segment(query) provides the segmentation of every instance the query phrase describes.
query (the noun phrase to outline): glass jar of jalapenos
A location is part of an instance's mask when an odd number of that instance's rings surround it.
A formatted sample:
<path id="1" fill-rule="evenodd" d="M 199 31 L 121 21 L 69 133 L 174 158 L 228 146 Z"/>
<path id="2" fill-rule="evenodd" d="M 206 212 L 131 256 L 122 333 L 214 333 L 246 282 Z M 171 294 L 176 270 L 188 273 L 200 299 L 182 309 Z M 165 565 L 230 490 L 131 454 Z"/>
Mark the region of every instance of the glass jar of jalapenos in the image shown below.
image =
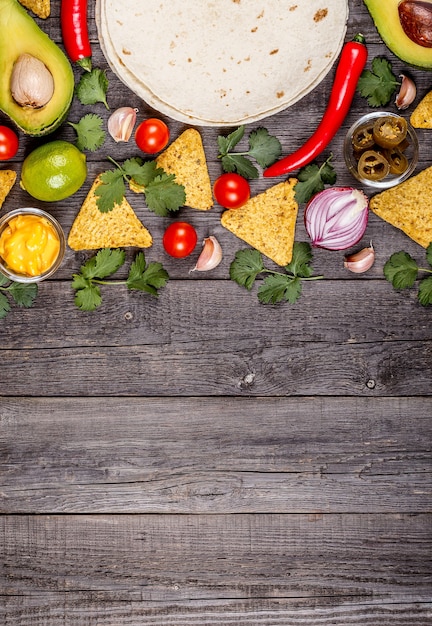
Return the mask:
<path id="1" fill-rule="evenodd" d="M 406 119 L 394 113 L 382 111 L 365 115 L 352 125 L 345 138 L 344 147 L 344 155 L 346 164 L 350 172 L 359 182 L 376 189 L 384 189 L 396 185 L 405 180 L 413 173 L 418 161 L 418 140 L 415 131 Z"/>

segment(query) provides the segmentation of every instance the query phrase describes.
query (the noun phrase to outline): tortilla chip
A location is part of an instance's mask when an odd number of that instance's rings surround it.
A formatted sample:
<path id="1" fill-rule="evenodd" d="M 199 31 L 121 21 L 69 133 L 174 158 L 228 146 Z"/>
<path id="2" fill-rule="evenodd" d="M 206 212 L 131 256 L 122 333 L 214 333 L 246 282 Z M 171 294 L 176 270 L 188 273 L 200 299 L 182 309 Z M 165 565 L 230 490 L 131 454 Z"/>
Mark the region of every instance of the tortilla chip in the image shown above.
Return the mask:
<path id="1" fill-rule="evenodd" d="M 432 129 L 432 91 L 430 91 L 418 104 L 412 113 L 410 117 L 410 121 L 412 126 L 416 128 L 421 128 Z"/>
<path id="2" fill-rule="evenodd" d="M 157 164 L 168 174 L 175 174 L 177 183 L 184 186 L 186 197 L 186 205 L 192 208 L 202 210 L 209 210 L 213 205 L 212 189 L 207 166 L 206 158 L 200 133 L 195 129 L 190 128 L 185 131 L 163 152 L 156 159 Z"/>
<path id="3" fill-rule="evenodd" d="M 45 19 L 50 16 L 50 0 L 19 0 L 22 5 L 31 11 L 40 18 Z"/>
<path id="4" fill-rule="evenodd" d="M 15 171 L 11 170 L 0 170 L 0 209 L 3 203 L 13 186 L 16 180 L 17 175 Z"/>
<path id="5" fill-rule="evenodd" d="M 387 222 L 400 229 L 412 239 L 425 248 L 432 242 L 432 166 L 404 182 L 373 197 L 369 205 L 371 210 Z"/>
<path id="6" fill-rule="evenodd" d="M 120 205 L 115 205 L 114 209 L 105 213 L 100 212 L 96 203 L 97 197 L 94 192 L 101 183 L 99 176 L 94 182 L 71 228 L 68 239 L 68 246 L 74 250 L 86 250 L 110 247 L 111 248 L 132 246 L 146 248 L 152 246 L 152 237 L 150 233 L 137 217 L 131 206 L 125 198 Z"/>
<path id="7" fill-rule="evenodd" d="M 255 196 L 239 209 L 226 210 L 221 217 L 222 225 L 238 237 L 274 261 L 278 265 L 285 266 L 291 261 L 294 241 L 298 205 L 295 199 L 294 190 L 297 179 L 291 179 L 271 187 L 264 192 Z"/>

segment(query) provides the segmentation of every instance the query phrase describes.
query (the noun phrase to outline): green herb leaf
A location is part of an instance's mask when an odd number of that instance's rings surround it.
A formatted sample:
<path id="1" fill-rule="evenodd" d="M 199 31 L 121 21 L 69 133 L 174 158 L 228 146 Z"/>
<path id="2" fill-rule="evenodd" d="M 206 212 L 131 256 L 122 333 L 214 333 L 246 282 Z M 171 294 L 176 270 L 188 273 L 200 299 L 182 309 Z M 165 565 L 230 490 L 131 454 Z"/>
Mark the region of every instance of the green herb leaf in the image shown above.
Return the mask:
<path id="1" fill-rule="evenodd" d="M 0 293 L 0 319 L 1 319 L 5 318 L 10 311 L 11 309 L 10 304 L 8 299 L 4 293 Z"/>
<path id="2" fill-rule="evenodd" d="M 83 277 L 88 279 L 97 278 L 101 279 L 109 276 L 118 270 L 125 263 L 125 250 L 105 248 L 98 251 L 96 255 L 87 260 L 85 264 L 81 268 L 81 273 Z"/>
<path id="3" fill-rule="evenodd" d="M 84 288 L 77 290 L 75 296 L 74 301 L 76 305 L 80 310 L 87 311 L 92 311 L 101 305 L 102 299 L 100 289 L 97 285 L 91 284 Z"/>
<path id="4" fill-rule="evenodd" d="M 103 125 L 103 119 L 98 114 L 90 113 L 81 118 L 78 123 L 67 122 L 72 126 L 77 134 L 76 147 L 82 151 L 84 150 L 95 151 L 101 147 L 105 140 L 106 134 L 102 127 Z"/>
<path id="5" fill-rule="evenodd" d="M 258 298 L 261 303 L 266 304 L 270 303 L 275 304 L 284 300 L 294 304 L 301 295 L 302 287 L 300 278 L 288 275 L 274 274 L 266 277 L 258 290 Z"/>
<path id="6" fill-rule="evenodd" d="M 100 177 L 102 184 L 95 189 L 96 203 L 99 210 L 104 213 L 111 211 L 116 204 L 121 205 L 126 191 L 125 184 L 121 170 L 109 170 L 102 173 Z"/>
<path id="7" fill-rule="evenodd" d="M 98 68 L 94 68 L 89 72 L 85 72 L 81 77 L 79 82 L 76 87 L 75 92 L 82 105 L 90 105 L 102 102 L 108 110 L 109 108 L 106 98 L 109 82 L 104 70 Z"/>
<path id="8" fill-rule="evenodd" d="M 26 308 L 30 308 L 38 294 L 38 287 L 37 283 L 23 283 L 11 282 L 8 288 L 10 294 L 14 300 L 17 305 Z"/>
<path id="9" fill-rule="evenodd" d="M 261 253 L 254 249 L 244 249 L 236 252 L 234 261 L 231 263 L 229 272 L 230 278 L 250 291 L 258 274 L 262 272 L 264 269 Z"/>
<path id="10" fill-rule="evenodd" d="M 222 136 L 218 137 L 219 154 L 218 157 L 221 158 L 222 167 L 225 172 L 236 172 L 242 176 L 249 179 L 254 179 L 259 177 L 258 169 L 253 164 L 249 157 L 253 157 L 262 168 L 267 167 L 276 161 L 282 153 L 282 147 L 279 140 L 276 137 L 269 134 L 267 129 L 261 127 L 253 131 L 249 135 L 249 150 L 244 152 L 233 152 L 233 148 L 237 145 L 244 136 L 245 126 L 241 126 L 226 137 Z"/>
<path id="11" fill-rule="evenodd" d="M 146 265 L 145 257 L 142 252 L 137 254 L 135 260 L 131 265 L 130 271 L 126 283 L 128 288 L 138 290 L 145 291 L 155 296 L 158 296 L 158 289 L 165 286 L 169 278 L 169 275 L 163 267 L 161 263 L 155 262 Z"/>
<path id="12" fill-rule="evenodd" d="M 305 203 L 309 201 L 313 195 L 323 190 L 326 184 L 333 185 L 336 181 L 337 175 L 331 163 L 333 155 L 330 155 L 326 161 L 320 166 L 314 163 L 307 165 L 299 171 L 297 178 L 299 182 L 297 182 L 294 188 L 296 201 L 299 203 Z"/>
<path id="13" fill-rule="evenodd" d="M 394 289 L 404 289 L 413 286 L 416 280 L 419 268 L 415 260 L 407 253 L 401 250 L 400 252 L 394 253 L 384 265 L 384 274 L 386 279 L 393 284 Z"/>
<path id="14" fill-rule="evenodd" d="M 282 155 L 282 147 L 280 141 L 275 136 L 271 136 L 266 128 L 260 127 L 249 134 L 249 144 L 250 148 L 249 152 L 250 156 L 254 157 L 258 163 L 262 168 L 266 168 L 275 162 Z"/>
<path id="15" fill-rule="evenodd" d="M 432 241 L 427 248 L 426 251 L 426 258 L 430 266 L 432 266 Z"/>
<path id="16" fill-rule="evenodd" d="M 293 254 L 291 262 L 285 267 L 286 271 L 293 274 L 294 276 L 298 276 L 304 278 L 312 276 L 313 270 L 309 264 L 312 259 L 312 255 L 311 246 L 306 242 L 295 242 L 293 246 Z"/>
<path id="17" fill-rule="evenodd" d="M 388 104 L 394 91 L 400 84 L 392 71 L 391 63 L 386 59 L 382 57 L 375 57 L 372 61 L 372 71 L 368 70 L 363 71 L 359 79 L 357 86 L 357 90 L 361 96 L 366 97 L 369 106 L 374 107 L 382 106 Z"/>
<path id="18" fill-rule="evenodd" d="M 124 161 L 122 168 L 125 175 L 131 179 L 138 185 L 141 185 L 146 188 L 156 177 L 162 175 L 165 171 L 157 166 L 157 162 L 153 160 L 144 162 L 139 158 L 132 158 Z M 142 192 L 146 192 L 144 188 Z"/>
<path id="19" fill-rule="evenodd" d="M 420 281 L 418 295 L 418 299 L 421 304 L 425 306 L 432 304 L 432 276 L 424 278 Z"/>
<path id="20" fill-rule="evenodd" d="M 186 197 L 184 187 L 175 183 L 175 174 L 163 174 L 158 176 L 147 185 L 145 189 L 145 197 L 148 208 L 153 211 L 158 215 L 165 216 L 170 212 L 176 212 L 186 203 Z"/>

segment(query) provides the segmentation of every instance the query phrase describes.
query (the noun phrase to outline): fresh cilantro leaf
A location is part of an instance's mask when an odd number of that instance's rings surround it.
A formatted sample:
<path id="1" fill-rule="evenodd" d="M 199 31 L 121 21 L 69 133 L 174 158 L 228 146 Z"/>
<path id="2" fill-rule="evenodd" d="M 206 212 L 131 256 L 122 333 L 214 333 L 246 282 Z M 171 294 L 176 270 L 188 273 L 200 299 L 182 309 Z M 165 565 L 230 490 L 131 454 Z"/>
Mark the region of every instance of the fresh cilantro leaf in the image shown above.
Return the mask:
<path id="1" fill-rule="evenodd" d="M 312 259 L 312 255 L 311 246 L 306 242 L 294 242 L 293 249 L 293 254 L 291 262 L 285 267 L 286 271 L 302 278 L 310 277 L 312 274 L 312 269 L 309 264 Z"/>
<path id="2" fill-rule="evenodd" d="M 274 274 L 266 277 L 258 290 L 258 298 L 261 303 L 266 304 L 270 303 L 275 304 L 284 300 L 294 304 L 301 295 L 302 287 L 300 278 L 288 275 Z"/>
<path id="3" fill-rule="evenodd" d="M 8 299 L 4 293 L 0 293 L 0 319 L 1 319 L 5 318 L 10 311 L 11 307 Z"/>
<path id="4" fill-rule="evenodd" d="M 75 89 L 75 92 L 82 105 L 90 105 L 102 102 L 108 110 L 109 108 L 106 98 L 109 82 L 105 71 L 99 68 L 93 68 L 90 72 L 86 72 L 81 76 L 80 80 Z"/>
<path id="5" fill-rule="evenodd" d="M 95 151 L 101 147 L 105 140 L 106 134 L 102 127 L 103 125 L 103 119 L 98 114 L 90 113 L 84 116 L 76 123 L 69 122 L 67 123 L 73 127 L 77 134 L 76 147 L 82 151 L 84 150 Z"/>
<path id="6" fill-rule="evenodd" d="M 35 283 L 30 283 L 24 284 L 22 283 L 12 282 L 9 287 L 8 290 L 17 305 L 26 308 L 30 308 L 32 305 L 38 293 L 38 285 Z"/>
<path id="7" fill-rule="evenodd" d="M 401 251 L 393 254 L 384 266 L 384 274 L 386 279 L 393 284 L 394 289 L 402 289 L 412 287 L 416 280 L 419 267 L 415 261 L 407 252 Z"/>
<path id="8" fill-rule="evenodd" d="M 133 180 L 133 182 L 144 187 L 148 185 L 158 176 L 163 174 L 165 171 L 157 166 L 157 162 L 153 160 L 144 162 L 139 158 L 132 158 L 124 161 L 122 168 L 126 176 Z"/>
<path id="9" fill-rule="evenodd" d="M 307 165 L 299 171 L 297 178 L 299 182 L 297 182 L 294 188 L 296 201 L 299 203 L 307 203 L 313 195 L 323 190 L 326 183 L 331 185 L 336 182 L 337 175 L 331 163 L 333 157 L 331 154 L 326 161 L 320 166 L 314 163 Z"/>
<path id="10" fill-rule="evenodd" d="M 158 296 L 158 289 L 165 286 L 169 278 L 169 275 L 163 267 L 161 263 L 154 262 L 147 265 L 143 253 L 138 253 L 133 263 L 132 263 L 126 284 L 129 289 L 134 289 L 149 292 L 151 295 Z"/>
<path id="11" fill-rule="evenodd" d="M 164 173 L 158 176 L 145 187 L 145 195 L 147 206 L 158 215 L 164 216 L 167 215 L 167 211 L 176 212 L 186 203 L 186 197 L 184 187 L 174 182 L 175 178 L 175 174 L 169 174 Z"/>
<path id="12" fill-rule="evenodd" d="M 292 303 L 296 302 L 302 292 L 302 280 L 315 280 L 323 278 L 322 276 L 312 276 L 312 269 L 309 264 L 312 259 L 311 246 L 305 242 L 295 242 L 293 248 L 293 257 L 291 262 L 285 267 L 286 273 L 270 270 L 264 266 L 261 253 L 254 249 L 246 249 L 238 251 L 230 267 L 230 278 L 242 286 L 251 289 L 259 273 L 268 274 L 258 289 L 258 300 L 264 304 L 275 304 L 284 300 Z"/>
<path id="13" fill-rule="evenodd" d="M 368 70 L 363 71 L 359 79 L 357 86 L 357 90 L 361 96 L 365 97 L 370 107 L 378 107 L 388 104 L 394 91 L 400 84 L 392 71 L 391 63 L 386 59 L 382 57 L 375 57 L 372 61 L 372 71 Z"/>
<path id="14" fill-rule="evenodd" d="M 432 241 L 427 248 L 426 251 L 426 258 L 430 266 L 432 266 Z"/>
<path id="15" fill-rule="evenodd" d="M 432 304 L 432 276 L 424 278 L 420 281 L 418 293 L 418 299 L 421 304 L 425 306 Z"/>
<path id="16" fill-rule="evenodd" d="M 99 285 L 125 285 L 130 289 L 144 291 L 154 296 L 158 296 L 158 289 L 166 285 L 169 278 L 168 274 L 160 263 L 154 263 L 146 264 L 144 253 L 138 253 L 131 265 L 127 280 L 109 282 L 103 279 L 114 274 L 125 262 L 125 251 L 118 249 L 103 248 L 96 255 L 87 260 L 85 264 L 81 267 L 80 274 L 73 274 L 72 288 L 76 291 L 74 300 L 77 307 L 85 311 L 92 311 L 101 305 L 102 297 Z"/>
<path id="17" fill-rule="evenodd" d="M 261 254 L 259 251 L 252 249 L 244 249 L 236 252 L 234 261 L 231 263 L 229 272 L 230 274 L 230 278 L 250 291 L 258 274 L 264 270 L 264 267 Z"/>
<path id="18" fill-rule="evenodd" d="M 121 171 L 117 170 L 109 170 L 104 172 L 100 175 L 101 183 L 95 190 L 96 201 L 99 211 L 104 213 L 111 211 L 116 204 L 121 205 L 126 191 L 124 179 Z"/>
<path id="19" fill-rule="evenodd" d="M 248 157 L 253 157 L 262 168 L 267 167 L 276 161 L 282 153 L 282 147 L 279 140 L 276 137 L 269 134 L 267 129 L 261 127 L 253 131 L 249 135 L 249 150 L 244 152 L 233 152 L 233 149 L 239 142 L 243 138 L 245 130 L 245 126 L 240 126 L 226 137 L 222 136 L 218 136 L 219 155 L 218 156 L 221 160 L 223 170 L 226 172 L 236 172 L 242 176 L 249 179 L 258 178 L 259 174 L 258 170 Z"/>
<path id="20" fill-rule="evenodd" d="M 270 135 L 266 128 L 260 127 L 250 133 L 249 137 L 250 155 L 255 158 L 258 163 L 262 168 L 266 168 L 275 162 L 282 155 L 282 147 L 280 141 L 274 136 Z"/>
<path id="21" fill-rule="evenodd" d="M 37 283 L 27 283 L 27 284 L 11 281 L 0 272 L 0 319 L 4 319 L 11 309 L 10 303 L 7 294 L 8 294 L 19 307 L 30 308 L 33 304 L 38 292 L 38 287 Z"/>

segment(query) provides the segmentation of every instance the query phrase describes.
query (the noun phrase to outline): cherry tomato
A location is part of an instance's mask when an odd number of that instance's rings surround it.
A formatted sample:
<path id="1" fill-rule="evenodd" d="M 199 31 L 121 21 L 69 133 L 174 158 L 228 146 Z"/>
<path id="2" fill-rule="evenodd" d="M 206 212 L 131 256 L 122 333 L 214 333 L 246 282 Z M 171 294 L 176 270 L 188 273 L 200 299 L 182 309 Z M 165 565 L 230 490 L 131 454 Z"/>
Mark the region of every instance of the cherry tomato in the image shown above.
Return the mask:
<path id="1" fill-rule="evenodd" d="M 166 252 L 171 256 L 177 258 L 182 258 L 191 254 L 194 250 L 197 243 L 197 232 L 193 226 L 186 222 L 174 222 L 167 227 L 163 236 L 163 245 Z"/>
<path id="2" fill-rule="evenodd" d="M 14 131 L 9 128 L 5 126 L 0 126 L 0 161 L 4 161 L 13 158 L 16 154 L 18 150 L 19 144 L 18 137 Z"/>
<path id="3" fill-rule="evenodd" d="M 140 123 L 135 132 L 135 140 L 138 147 L 145 153 L 152 154 L 159 152 L 167 145 L 170 135 L 168 127 L 163 121 L 156 118 L 149 118 Z"/>
<path id="4" fill-rule="evenodd" d="M 243 177 L 236 173 L 226 173 L 217 178 L 214 184 L 213 190 L 216 201 L 222 206 L 228 209 L 234 209 L 239 208 L 245 204 L 250 198 L 250 187 L 248 181 Z"/>

